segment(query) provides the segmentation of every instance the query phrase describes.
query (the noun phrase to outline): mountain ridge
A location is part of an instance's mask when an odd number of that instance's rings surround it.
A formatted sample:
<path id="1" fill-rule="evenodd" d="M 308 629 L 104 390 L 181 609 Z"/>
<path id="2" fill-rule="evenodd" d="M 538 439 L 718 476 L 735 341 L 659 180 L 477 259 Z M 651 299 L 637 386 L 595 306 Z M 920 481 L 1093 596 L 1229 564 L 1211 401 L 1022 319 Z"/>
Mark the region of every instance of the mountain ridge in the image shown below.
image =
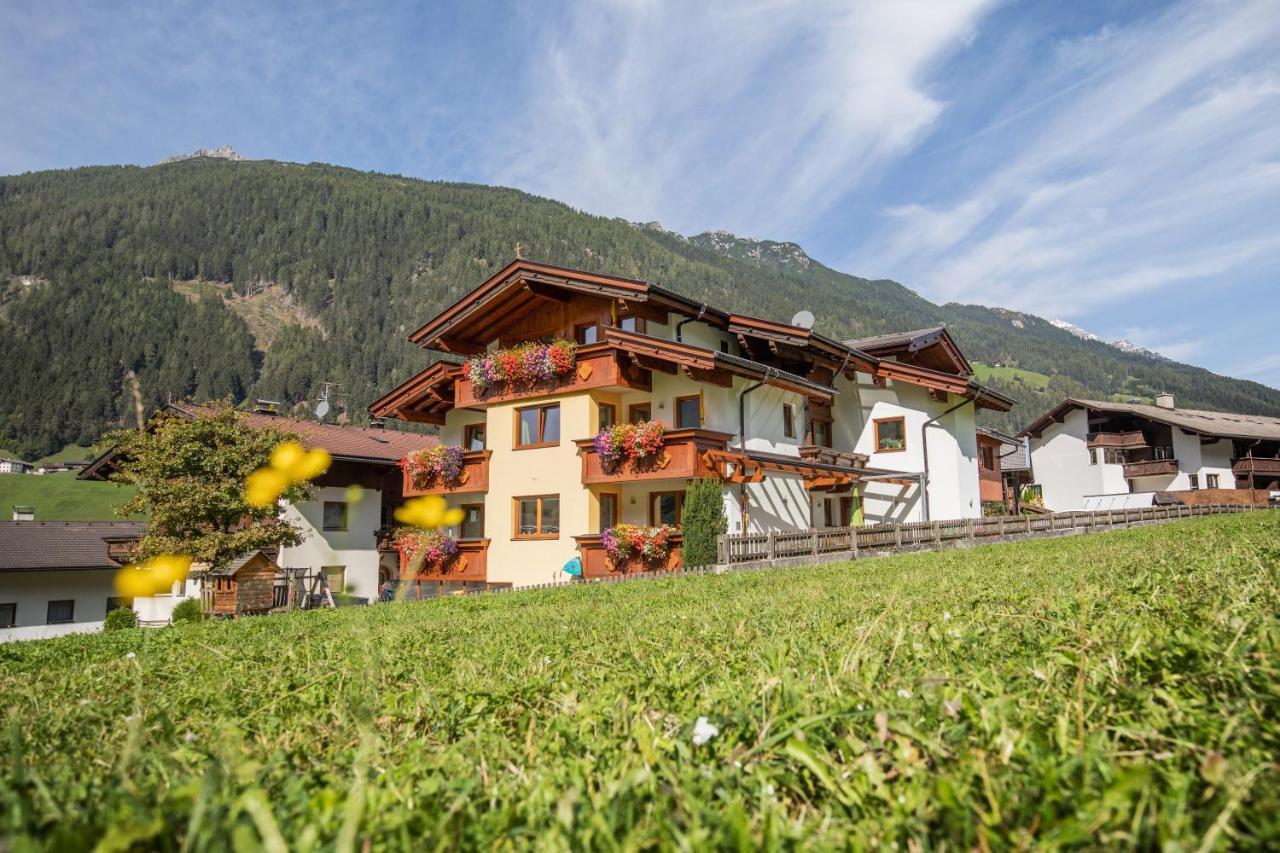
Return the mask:
<path id="1" fill-rule="evenodd" d="M 1219 377 L 1201 368 L 1124 352 L 1102 342 L 1081 339 L 1032 314 L 981 306 L 932 303 L 898 282 L 860 278 L 825 267 L 793 242 L 744 239 L 717 230 L 686 238 L 653 223 L 637 224 L 580 212 L 560 202 L 507 188 L 407 178 L 326 165 L 198 158 L 149 167 L 101 166 L 0 178 L 0 384 L 0 444 L 29 454 L 95 438 L 105 428 L 130 422 L 133 375 L 145 404 L 153 409 L 171 397 L 264 397 L 302 403 L 326 381 L 340 383 L 351 415 L 359 420 L 369 402 L 425 366 L 424 354 L 406 341 L 408 333 L 517 256 L 647 280 L 723 307 L 786 322 L 800 307 L 816 312 L 820 332 L 842 340 L 945 323 L 972 361 L 1047 375 L 1043 388 L 996 378 L 990 384 L 1021 401 L 1014 412 L 989 424 L 1013 431 L 1067 395 L 1142 397 L 1169 390 L 1188 406 L 1280 415 L 1280 391 L 1253 382 Z"/>

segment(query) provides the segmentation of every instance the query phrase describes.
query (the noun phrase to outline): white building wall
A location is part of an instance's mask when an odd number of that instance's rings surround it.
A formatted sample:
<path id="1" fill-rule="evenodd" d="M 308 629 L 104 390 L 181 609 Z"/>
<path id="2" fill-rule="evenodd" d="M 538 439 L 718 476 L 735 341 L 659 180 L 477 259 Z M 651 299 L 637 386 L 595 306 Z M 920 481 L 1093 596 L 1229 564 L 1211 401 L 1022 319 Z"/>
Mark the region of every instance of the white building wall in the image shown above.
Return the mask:
<path id="1" fill-rule="evenodd" d="M 1087 446 L 1088 420 L 1086 411 L 1077 409 L 1069 412 L 1061 423 L 1052 422 L 1042 431 L 1041 435 L 1030 439 L 1032 466 L 1037 483 L 1041 486 L 1045 505 L 1048 509 L 1059 512 L 1084 509 L 1084 496 L 1128 491 L 1120 470 L 1119 489 L 1114 488 L 1112 472 L 1105 469 L 1122 469 L 1119 465 L 1090 464 L 1090 451 Z"/>
<path id="2" fill-rule="evenodd" d="M 344 566 L 346 591 L 355 596 L 376 600 L 379 582 L 378 575 L 379 555 L 376 549 L 376 534 L 381 522 L 381 490 L 365 489 L 361 501 L 348 506 L 347 529 L 343 531 L 323 531 L 323 505 L 325 501 L 346 501 L 346 487 L 313 488 L 313 500 L 294 504 L 286 504 L 282 517 L 303 529 L 305 538 L 299 545 L 280 548 L 277 564 L 282 568 L 301 568 L 316 570 L 331 566 Z"/>
<path id="3" fill-rule="evenodd" d="M 116 596 L 114 588 L 115 569 L 94 569 L 90 570 L 56 570 L 0 573 L 0 602 L 17 604 L 14 628 L 0 629 L 0 640 L 31 639 L 100 630 L 107 611 L 107 599 Z M 74 600 L 73 622 L 47 626 L 48 601 Z"/>
<path id="4" fill-rule="evenodd" d="M 1211 443 L 1200 446 L 1201 461 L 1200 474 L 1200 487 L 1207 488 L 1207 476 L 1213 474 L 1218 475 L 1218 488 L 1235 489 L 1235 476 L 1232 469 L 1233 443 L 1230 439 L 1219 439 Z"/>

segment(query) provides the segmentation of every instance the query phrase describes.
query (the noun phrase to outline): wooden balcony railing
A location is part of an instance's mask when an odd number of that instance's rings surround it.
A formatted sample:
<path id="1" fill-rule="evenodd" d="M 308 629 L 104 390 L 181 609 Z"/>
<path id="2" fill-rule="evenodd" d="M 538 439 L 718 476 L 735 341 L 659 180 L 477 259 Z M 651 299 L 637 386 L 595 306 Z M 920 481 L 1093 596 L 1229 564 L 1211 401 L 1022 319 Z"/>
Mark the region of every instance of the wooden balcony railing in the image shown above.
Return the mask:
<path id="1" fill-rule="evenodd" d="M 612 468 L 605 468 L 593 445 L 594 439 L 575 440 L 582 458 L 582 481 L 584 485 L 619 483 L 639 480 L 684 479 L 716 476 L 716 471 L 703 460 L 704 452 L 712 449 L 727 450 L 730 434 L 702 429 L 669 430 L 665 435 L 663 449 L 652 458 L 639 461 L 625 461 Z"/>
<path id="2" fill-rule="evenodd" d="M 650 561 L 634 558 L 621 564 L 614 564 L 603 547 L 600 534 L 574 536 L 581 558 L 584 578 L 588 579 L 656 571 L 672 571 L 681 567 L 681 554 L 682 536 L 677 533 L 671 539 L 673 545 L 665 560 Z"/>
<path id="3" fill-rule="evenodd" d="M 401 558 L 400 577 L 401 582 L 426 581 L 485 581 L 487 577 L 487 551 L 490 539 L 458 539 L 459 552 L 456 557 L 444 564 L 422 566 L 416 571 Z"/>
<path id="4" fill-rule="evenodd" d="M 403 493 L 406 498 L 424 495 L 445 495 L 487 492 L 489 481 L 489 463 L 492 450 L 466 452 L 463 456 L 463 468 L 457 480 L 451 483 L 442 482 L 438 478 L 428 482 L 415 482 L 408 472 L 403 472 Z"/>
<path id="5" fill-rule="evenodd" d="M 869 455 L 860 453 L 835 450 L 831 448 L 815 445 L 802 445 L 799 449 L 801 459 L 856 469 L 865 468 L 869 461 Z"/>
<path id="6" fill-rule="evenodd" d="M 1255 474 L 1268 475 L 1280 475 L 1280 458 L 1264 458 L 1247 456 L 1234 459 L 1232 466 L 1233 473 L 1238 476 L 1245 477 Z"/>
<path id="7" fill-rule="evenodd" d="M 1153 459 L 1155 460 L 1137 461 L 1124 463 L 1123 468 L 1124 478 L 1129 479 L 1152 476 L 1176 475 L 1179 470 L 1177 459 Z"/>
<path id="8" fill-rule="evenodd" d="M 578 348 L 575 368 L 570 374 L 546 383 L 515 387 L 499 386 L 486 393 L 478 393 L 470 379 L 465 374 L 455 383 L 455 408 L 482 407 L 486 405 L 545 395 L 570 393 L 593 389 L 614 387 L 631 390 L 651 391 L 651 372 L 640 367 L 621 351 L 607 344 L 594 344 Z"/>
<path id="9" fill-rule="evenodd" d="M 1100 448 L 1134 449 L 1148 447 L 1148 443 L 1140 431 L 1132 431 L 1116 433 L 1099 432 L 1089 434 L 1087 444 L 1090 449 Z"/>
<path id="10" fill-rule="evenodd" d="M 116 539 L 106 540 L 107 554 L 108 558 L 122 564 L 127 564 L 132 562 L 141 543 L 141 538 L 131 538 L 127 539 Z"/>

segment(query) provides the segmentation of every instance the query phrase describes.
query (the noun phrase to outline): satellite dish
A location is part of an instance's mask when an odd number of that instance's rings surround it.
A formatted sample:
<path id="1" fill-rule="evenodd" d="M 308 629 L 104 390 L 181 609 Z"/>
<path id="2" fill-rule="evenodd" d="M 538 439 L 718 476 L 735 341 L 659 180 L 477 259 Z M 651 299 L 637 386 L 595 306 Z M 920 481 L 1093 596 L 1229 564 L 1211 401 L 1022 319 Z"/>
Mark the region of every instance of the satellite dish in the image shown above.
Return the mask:
<path id="1" fill-rule="evenodd" d="M 316 406 L 314 412 L 317 419 L 323 419 L 329 411 L 330 407 L 328 400 L 321 400 Z"/>
<path id="2" fill-rule="evenodd" d="M 795 314 L 791 321 L 791 325 L 802 328 L 807 330 L 812 328 L 815 322 L 815 317 L 813 313 L 807 310 L 801 310 Z"/>

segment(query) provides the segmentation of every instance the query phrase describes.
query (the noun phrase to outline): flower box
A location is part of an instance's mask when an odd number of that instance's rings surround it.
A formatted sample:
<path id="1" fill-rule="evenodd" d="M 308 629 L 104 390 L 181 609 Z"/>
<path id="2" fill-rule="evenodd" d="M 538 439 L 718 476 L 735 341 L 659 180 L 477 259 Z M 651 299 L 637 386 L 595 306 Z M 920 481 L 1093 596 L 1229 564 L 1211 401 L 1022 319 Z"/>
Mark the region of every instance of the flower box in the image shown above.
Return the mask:
<path id="1" fill-rule="evenodd" d="M 470 380 L 475 393 L 483 395 L 495 390 L 538 387 L 550 383 L 573 372 L 576 362 L 576 343 L 565 340 L 557 340 L 547 344 L 531 341 L 471 358 L 466 364 L 465 374 Z"/>

